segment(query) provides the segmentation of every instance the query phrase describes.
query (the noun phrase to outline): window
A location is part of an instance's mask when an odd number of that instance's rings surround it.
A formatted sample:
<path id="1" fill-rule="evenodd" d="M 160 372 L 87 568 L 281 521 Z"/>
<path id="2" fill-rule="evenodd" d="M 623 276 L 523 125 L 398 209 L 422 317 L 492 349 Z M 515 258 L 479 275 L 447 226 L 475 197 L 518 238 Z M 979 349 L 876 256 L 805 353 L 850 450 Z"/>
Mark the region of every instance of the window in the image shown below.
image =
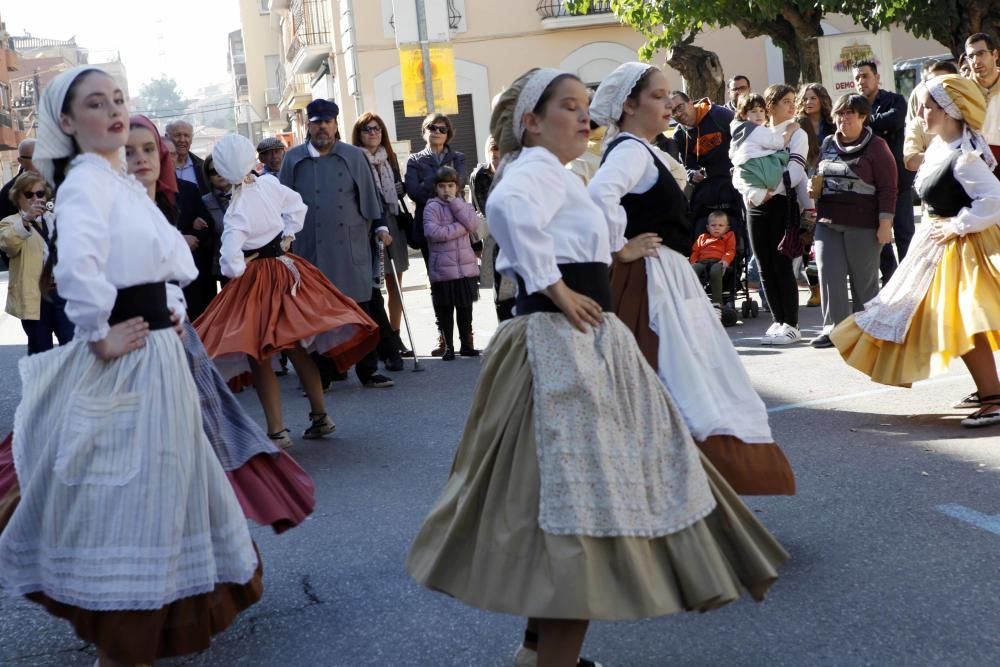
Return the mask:
<path id="1" fill-rule="evenodd" d="M 270 14 L 270 0 L 259 0 L 259 13 L 263 15 L 264 14 Z"/>

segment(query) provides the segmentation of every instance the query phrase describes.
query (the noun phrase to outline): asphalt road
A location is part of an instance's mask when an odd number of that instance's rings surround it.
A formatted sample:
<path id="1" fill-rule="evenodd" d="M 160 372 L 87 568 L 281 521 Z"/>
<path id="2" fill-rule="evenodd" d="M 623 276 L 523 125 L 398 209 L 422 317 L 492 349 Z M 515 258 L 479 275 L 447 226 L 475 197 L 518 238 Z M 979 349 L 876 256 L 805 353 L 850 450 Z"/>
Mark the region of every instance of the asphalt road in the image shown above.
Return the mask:
<path id="1" fill-rule="evenodd" d="M 766 348 L 755 341 L 769 322 L 760 318 L 728 330 L 772 415 L 772 428 L 797 472 L 798 496 L 746 500 L 792 555 L 768 598 L 762 605 L 745 599 L 717 611 L 622 623 L 594 623 L 584 651 L 609 667 L 681 666 L 1000 665 L 1000 485 L 1000 429 L 963 430 L 949 405 L 973 386 L 964 369 L 906 391 L 877 386 L 842 363 L 836 351 L 808 347 Z M 423 359 L 424 373 L 398 372 L 394 389 L 363 389 L 353 376 L 330 394 L 331 411 L 339 426 L 332 441 L 300 442 L 291 452 L 317 481 L 317 512 L 299 528 L 278 537 L 261 527 L 252 529 L 264 558 L 266 595 L 202 654 L 162 664 L 298 666 L 434 666 L 509 665 L 523 625 L 520 619 L 478 611 L 420 587 L 407 577 L 403 564 L 411 539 L 446 479 L 481 362 L 464 358 L 451 363 Z M 24 600 L 0 598 L 0 665 L 93 665 L 94 650 L 75 638 L 68 626 Z M 15 364 L 23 349 L 15 322 L 0 323 L 0 372 L 7 380 L 0 389 L 0 429 L 9 429 L 19 390 Z M 406 292 L 421 351 L 428 351 L 433 326 L 427 290 Z M 306 427 L 308 407 L 291 375 L 282 380 L 286 413 L 295 432 Z M 484 344 L 495 326 L 486 292 L 476 311 L 477 341 Z M 818 308 L 802 309 L 805 330 L 815 333 L 819 323 Z M 239 395 L 251 415 L 262 417 L 254 393 Z"/>

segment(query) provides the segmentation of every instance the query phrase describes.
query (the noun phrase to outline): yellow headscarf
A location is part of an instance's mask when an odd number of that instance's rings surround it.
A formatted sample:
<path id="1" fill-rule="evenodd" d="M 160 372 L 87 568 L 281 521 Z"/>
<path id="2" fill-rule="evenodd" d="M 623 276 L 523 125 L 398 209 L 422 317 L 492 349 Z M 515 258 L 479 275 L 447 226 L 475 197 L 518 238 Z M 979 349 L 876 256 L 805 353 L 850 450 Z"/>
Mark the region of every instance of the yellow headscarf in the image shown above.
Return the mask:
<path id="1" fill-rule="evenodd" d="M 977 84 L 958 75 L 950 74 L 930 79 L 925 85 L 932 99 L 951 117 L 965 123 L 961 147 L 963 152 L 980 156 L 991 170 L 996 168 L 997 163 L 987 142 L 981 133 L 985 119 L 987 104 L 985 97 Z"/>
<path id="2" fill-rule="evenodd" d="M 954 74 L 949 74 L 929 80 L 927 86 L 934 100 L 952 117 L 958 120 L 962 120 L 977 132 L 981 131 L 985 120 L 986 110 L 986 100 L 977 84 L 970 80 Z"/>

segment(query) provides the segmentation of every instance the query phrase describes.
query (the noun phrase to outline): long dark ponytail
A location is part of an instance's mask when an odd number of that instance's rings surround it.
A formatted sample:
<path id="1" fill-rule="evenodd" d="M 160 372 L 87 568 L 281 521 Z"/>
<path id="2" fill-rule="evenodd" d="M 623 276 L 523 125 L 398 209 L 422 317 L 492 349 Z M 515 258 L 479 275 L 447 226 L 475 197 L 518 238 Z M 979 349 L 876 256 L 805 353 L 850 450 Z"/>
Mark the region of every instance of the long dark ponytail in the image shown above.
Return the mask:
<path id="1" fill-rule="evenodd" d="M 51 301 L 51 294 L 55 286 L 53 278 L 54 267 L 57 261 L 57 246 L 58 232 L 57 215 L 53 220 L 52 234 L 47 242 L 49 252 L 40 277 L 39 282 L 42 298 Z M 61 185 L 65 180 L 68 167 L 72 159 L 81 152 L 75 138 L 73 136 L 74 155 L 63 158 L 53 159 L 53 181 L 51 185 L 53 189 L 53 198 Z M 60 110 L 62 114 L 71 115 L 71 106 L 78 86 L 85 76 L 96 70 L 88 70 L 76 77 L 69 87 Z"/>

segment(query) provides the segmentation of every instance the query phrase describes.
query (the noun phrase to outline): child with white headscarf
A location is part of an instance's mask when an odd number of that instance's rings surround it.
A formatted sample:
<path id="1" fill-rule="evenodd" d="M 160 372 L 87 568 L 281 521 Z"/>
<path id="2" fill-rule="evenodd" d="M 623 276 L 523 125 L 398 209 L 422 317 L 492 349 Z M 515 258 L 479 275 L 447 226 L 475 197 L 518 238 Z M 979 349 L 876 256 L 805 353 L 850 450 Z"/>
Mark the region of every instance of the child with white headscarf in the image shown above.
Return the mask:
<path id="1" fill-rule="evenodd" d="M 527 72 L 505 91 L 494 110 L 490 128 L 503 156 L 486 211 L 501 249 L 497 268 L 518 282 L 516 316 L 501 326 L 491 343 L 448 481 L 413 543 L 406 567 L 419 583 L 478 608 L 528 617 L 528 627 L 514 664 L 524 666 L 537 664 L 536 650 L 553 664 L 594 664 L 577 658 L 590 619 L 634 619 L 718 607 L 737 598 L 744 589 L 760 600 L 777 575 L 775 567 L 788 556 L 699 453 L 675 405 L 641 355 L 632 334 L 612 312 L 608 269 L 612 251 L 609 225 L 578 177 L 564 166 L 585 151 L 589 133 L 586 90 L 576 76 L 549 68 Z"/>
<path id="2" fill-rule="evenodd" d="M 700 448 L 735 489 L 742 494 L 794 494 L 795 484 L 792 469 L 770 430 L 766 408 L 753 387 L 743 365 L 686 256 L 692 247 L 686 199 L 669 171 L 668 157 L 651 143 L 665 127 L 670 96 L 665 75 L 653 65 L 635 62 L 622 64 L 600 84 L 590 109 L 596 121 L 609 126 L 607 146 L 602 166 L 587 187 L 591 197 L 609 222 L 614 259 L 611 278 L 614 311 L 633 333 L 644 356 L 673 397 Z"/>
<path id="3" fill-rule="evenodd" d="M 311 424 L 301 437 L 316 440 L 333 433 L 336 426 L 327 413 L 319 372 L 310 354 L 314 352 L 333 358 L 340 370 L 345 370 L 368 354 L 378 343 L 378 326 L 350 299 L 343 295 L 315 266 L 288 251 L 296 233 L 302 229 L 307 210 L 300 195 L 273 178 L 257 178 L 253 173 L 257 155 L 249 139 L 233 133 L 222 138 L 213 149 L 213 164 L 218 174 L 234 185 L 232 198 L 224 217 L 220 264 L 223 274 L 231 279 L 195 323 L 196 330 L 223 377 L 230 381 L 251 373 L 267 420 L 268 435 L 280 448 L 293 445 L 282 415 L 279 386 L 271 362 L 283 350 L 293 364 L 309 400 Z"/>

